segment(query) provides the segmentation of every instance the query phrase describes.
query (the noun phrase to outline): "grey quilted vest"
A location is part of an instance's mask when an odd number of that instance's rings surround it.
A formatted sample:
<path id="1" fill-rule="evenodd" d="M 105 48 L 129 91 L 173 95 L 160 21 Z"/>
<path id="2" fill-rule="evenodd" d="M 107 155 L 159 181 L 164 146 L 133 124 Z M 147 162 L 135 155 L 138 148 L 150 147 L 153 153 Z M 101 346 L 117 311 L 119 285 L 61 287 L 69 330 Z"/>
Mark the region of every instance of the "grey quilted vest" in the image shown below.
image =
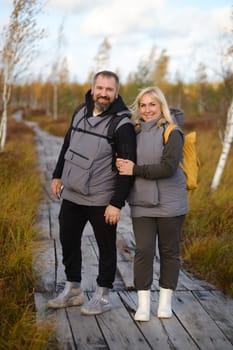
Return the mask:
<path id="1" fill-rule="evenodd" d="M 65 157 L 65 162 L 62 177 L 62 183 L 64 186 L 62 193 L 62 198 L 66 199 L 81 205 L 107 205 L 109 202 L 115 190 L 115 183 L 117 172 L 112 170 L 112 148 L 107 139 L 91 134 L 94 133 L 107 136 L 108 127 L 110 121 L 113 116 L 109 115 L 99 117 L 93 116 L 88 118 L 84 117 L 84 108 L 78 112 L 73 121 L 73 129 L 69 147 L 66 152 Z M 131 123 L 130 119 L 125 118 L 120 121 L 117 127 L 127 123 Z M 86 133 L 78 131 L 78 128 L 86 130 Z M 125 111 L 120 113 L 122 115 L 129 111 Z"/>

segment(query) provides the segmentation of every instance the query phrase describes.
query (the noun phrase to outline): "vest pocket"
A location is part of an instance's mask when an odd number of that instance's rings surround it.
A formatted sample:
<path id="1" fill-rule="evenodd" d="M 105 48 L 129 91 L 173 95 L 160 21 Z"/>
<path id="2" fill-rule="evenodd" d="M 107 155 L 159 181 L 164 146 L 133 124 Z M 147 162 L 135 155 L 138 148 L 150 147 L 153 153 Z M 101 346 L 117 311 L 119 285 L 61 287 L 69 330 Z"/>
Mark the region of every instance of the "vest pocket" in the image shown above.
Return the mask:
<path id="1" fill-rule="evenodd" d="M 135 182 L 133 187 L 128 198 L 128 201 L 130 205 L 139 206 L 150 208 L 155 206 L 159 204 L 159 196 L 158 192 L 157 183 L 155 180 L 146 180 L 139 177 L 135 179 Z"/>
<path id="2" fill-rule="evenodd" d="M 68 149 L 65 155 L 65 162 L 62 177 L 62 182 L 66 188 L 81 194 L 85 195 L 89 195 L 89 183 L 91 175 L 91 168 L 93 163 L 93 159 L 91 159 L 86 156 L 85 155 L 72 150 L 73 149 Z"/>

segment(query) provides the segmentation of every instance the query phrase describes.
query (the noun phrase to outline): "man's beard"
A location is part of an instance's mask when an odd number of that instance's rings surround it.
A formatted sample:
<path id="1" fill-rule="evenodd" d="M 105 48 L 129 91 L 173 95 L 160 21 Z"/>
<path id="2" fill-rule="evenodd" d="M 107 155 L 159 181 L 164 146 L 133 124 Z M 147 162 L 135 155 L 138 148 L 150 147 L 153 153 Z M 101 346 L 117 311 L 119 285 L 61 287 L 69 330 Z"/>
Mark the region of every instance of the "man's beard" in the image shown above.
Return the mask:
<path id="1" fill-rule="evenodd" d="M 107 98 L 103 98 L 108 102 L 104 104 L 103 103 L 99 103 L 97 98 L 96 102 L 95 100 L 94 102 L 95 108 L 100 112 L 104 112 L 110 107 L 111 103 Z"/>
<path id="2" fill-rule="evenodd" d="M 110 104 L 110 103 L 103 105 L 104 104 L 99 104 L 99 103 L 95 101 L 94 104 L 96 109 L 100 112 L 104 112 L 109 108 Z"/>

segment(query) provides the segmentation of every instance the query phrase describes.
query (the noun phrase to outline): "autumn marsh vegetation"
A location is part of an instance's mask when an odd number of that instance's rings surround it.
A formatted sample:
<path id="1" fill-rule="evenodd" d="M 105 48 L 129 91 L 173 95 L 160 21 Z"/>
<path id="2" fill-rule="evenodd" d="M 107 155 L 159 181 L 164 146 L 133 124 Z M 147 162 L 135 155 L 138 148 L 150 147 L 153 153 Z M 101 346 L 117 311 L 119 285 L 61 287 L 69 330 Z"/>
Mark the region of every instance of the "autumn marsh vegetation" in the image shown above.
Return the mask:
<path id="1" fill-rule="evenodd" d="M 222 144 L 219 138 L 217 127 L 203 130 L 197 130 L 198 137 L 197 146 L 201 164 L 198 189 L 189 194 L 190 211 L 186 219 L 184 230 L 182 243 L 183 249 L 183 258 L 186 263 L 189 270 L 212 283 L 220 289 L 233 297 L 233 200 L 233 179 L 232 175 L 233 163 L 233 149 L 230 151 L 221 181 L 220 185 L 216 191 L 211 191 L 210 187 L 221 151 Z"/>
<path id="2" fill-rule="evenodd" d="M 38 206 L 41 199 L 41 185 L 38 173 L 36 156 L 34 144 L 34 136 L 31 130 L 23 124 L 10 121 L 8 128 L 8 136 L 6 152 L 0 154 L 0 201 L 1 205 L 0 216 L 0 308 L 0 349 L 3 350 L 45 350 L 52 333 L 52 324 L 46 324 L 36 320 L 33 294 L 36 277 L 33 270 L 32 260 L 34 247 L 34 241 L 36 234 L 34 227 L 35 219 Z"/>

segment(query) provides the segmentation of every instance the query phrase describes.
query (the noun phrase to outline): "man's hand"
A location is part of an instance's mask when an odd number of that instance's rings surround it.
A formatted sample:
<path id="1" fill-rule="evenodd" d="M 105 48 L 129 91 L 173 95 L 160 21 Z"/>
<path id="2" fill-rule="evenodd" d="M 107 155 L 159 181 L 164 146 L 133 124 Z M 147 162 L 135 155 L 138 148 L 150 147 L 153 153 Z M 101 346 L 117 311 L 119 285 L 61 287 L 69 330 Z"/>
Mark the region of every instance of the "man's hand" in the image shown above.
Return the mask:
<path id="1" fill-rule="evenodd" d="M 60 199 L 60 192 L 62 184 L 61 179 L 54 178 L 51 183 L 51 191 L 53 195 L 56 199 Z"/>
<path id="2" fill-rule="evenodd" d="M 104 216 L 105 216 L 105 222 L 108 224 L 113 225 L 117 224 L 120 218 L 120 209 L 111 205 L 108 205 L 106 208 Z"/>

